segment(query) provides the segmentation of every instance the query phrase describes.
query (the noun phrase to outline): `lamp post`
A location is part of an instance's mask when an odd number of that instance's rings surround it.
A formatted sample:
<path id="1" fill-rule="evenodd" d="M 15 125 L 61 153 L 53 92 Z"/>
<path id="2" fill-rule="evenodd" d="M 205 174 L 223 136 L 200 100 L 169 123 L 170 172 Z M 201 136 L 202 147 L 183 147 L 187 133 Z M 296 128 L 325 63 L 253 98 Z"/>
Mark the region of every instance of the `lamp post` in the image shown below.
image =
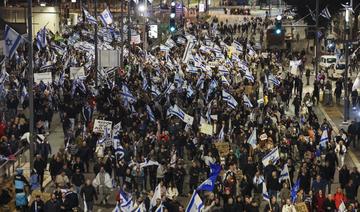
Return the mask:
<path id="1" fill-rule="evenodd" d="M 347 122 L 349 118 L 349 101 L 348 82 L 348 70 L 349 66 L 348 62 L 349 58 L 349 40 L 350 28 L 349 24 L 350 20 L 350 9 L 346 7 L 345 12 L 344 32 L 344 42 L 345 62 L 344 84 L 345 93 L 344 102 L 344 124 L 347 124 Z"/>
<path id="2" fill-rule="evenodd" d="M 98 85 L 98 26 L 99 25 L 95 24 L 95 31 L 94 38 L 95 42 L 94 40 L 95 48 L 95 78 L 96 88 Z M 94 14 L 96 18 L 97 16 L 97 0 L 94 0 Z"/>
<path id="3" fill-rule="evenodd" d="M 319 61 L 320 49 L 320 44 L 318 35 L 319 33 L 319 0 L 316 0 L 316 22 L 315 29 L 316 27 L 315 38 L 315 70 L 315 80 L 318 74 L 319 64 L 318 66 Z"/>

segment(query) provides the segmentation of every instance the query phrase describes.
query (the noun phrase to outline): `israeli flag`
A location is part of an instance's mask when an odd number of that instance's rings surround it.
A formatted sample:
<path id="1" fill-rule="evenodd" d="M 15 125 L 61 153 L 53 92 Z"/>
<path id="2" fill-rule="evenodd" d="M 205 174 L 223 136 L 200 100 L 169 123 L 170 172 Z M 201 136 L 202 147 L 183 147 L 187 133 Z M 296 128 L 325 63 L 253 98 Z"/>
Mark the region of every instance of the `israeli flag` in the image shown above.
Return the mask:
<path id="1" fill-rule="evenodd" d="M 272 74 L 269 74 L 268 80 L 274 84 L 275 86 L 279 86 L 280 85 L 280 81 Z"/>
<path id="2" fill-rule="evenodd" d="M 153 84 L 152 83 L 150 90 L 151 94 L 155 96 L 156 97 L 157 97 L 161 94 L 157 86 Z"/>
<path id="3" fill-rule="evenodd" d="M 328 6 L 326 6 L 322 11 L 320 14 L 321 16 L 327 19 L 331 19 L 331 15 L 329 11 Z"/>
<path id="4" fill-rule="evenodd" d="M 164 207 L 161 203 L 155 211 L 156 212 L 164 212 Z"/>
<path id="5" fill-rule="evenodd" d="M 131 212 L 132 210 L 132 198 L 130 194 L 126 193 L 122 190 L 120 190 L 119 195 L 121 204 L 120 205 L 121 212 Z"/>
<path id="6" fill-rule="evenodd" d="M 175 41 L 170 38 L 169 37 L 165 43 L 165 45 L 169 47 L 170 49 L 176 46 L 176 43 L 174 42 Z"/>
<path id="7" fill-rule="evenodd" d="M 242 52 L 243 51 L 242 44 L 236 41 L 233 41 L 232 46 L 234 46 L 237 51 Z"/>
<path id="8" fill-rule="evenodd" d="M 82 109 L 82 114 L 85 121 L 88 122 L 92 120 L 93 112 L 93 110 L 89 104 L 85 104 Z"/>
<path id="9" fill-rule="evenodd" d="M 97 25 L 97 21 L 95 17 L 94 17 L 84 8 L 83 7 L 83 11 L 85 15 L 86 20 L 91 24 L 93 24 Z"/>
<path id="10" fill-rule="evenodd" d="M 281 182 L 281 181 L 289 179 L 290 180 L 288 165 L 286 164 L 285 164 L 281 171 L 279 179 L 279 182 Z"/>
<path id="11" fill-rule="evenodd" d="M 189 203 L 185 211 L 186 212 L 201 212 L 204 208 L 204 204 L 200 197 L 196 191 L 195 189 L 194 191 L 191 198 Z"/>
<path id="12" fill-rule="evenodd" d="M 223 101 L 227 102 L 228 106 L 229 106 L 234 109 L 235 109 L 238 104 L 237 102 L 232 95 L 223 90 L 222 93 L 222 97 Z"/>
<path id="13" fill-rule="evenodd" d="M 162 44 L 160 46 L 160 51 L 167 52 L 171 51 L 169 50 L 171 49 L 167 46 Z"/>
<path id="14" fill-rule="evenodd" d="M 186 44 L 186 39 L 180 36 L 178 37 L 177 38 L 177 43 L 182 45 Z"/>
<path id="15" fill-rule="evenodd" d="M 113 23 L 113 17 L 111 13 L 107 7 L 100 15 L 100 17 L 99 15 L 100 19 L 105 26 L 109 25 Z"/>
<path id="16" fill-rule="evenodd" d="M 146 77 L 143 78 L 142 87 L 144 91 L 145 89 L 145 91 L 149 88 L 149 84 L 146 78 Z"/>
<path id="17" fill-rule="evenodd" d="M 217 178 L 218 175 L 213 175 L 211 176 L 198 186 L 196 190 L 199 191 L 213 191 L 213 190 L 215 186 L 215 182 Z"/>
<path id="18" fill-rule="evenodd" d="M 250 100 L 245 93 L 243 96 L 244 105 L 250 108 L 253 108 L 253 105 Z"/>
<path id="19" fill-rule="evenodd" d="M 320 146 L 325 147 L 326 147 L 326 143 L 330 142 L 329 141 L 328 132 L 327 130 L 324 130 L 322 133 L 320 140 Z"/>
<path id="20" fill-rule="evenodd" d="M 169 107 L 168 111 L 167 112 L 167 116 L 172 116 L 172 115 L 176 116 L 182 120 L 186 119 L 185 118 L 185 113 L 181 108 L 176 105 Z"/>
<path id="21" fill-rule="evenodd" d="M 198 79 L 196 84 L 196 88 L 204 89 L 203 88 L 205 80 L 205 76 L 203 72 Z"/>
<path id="22" fill-rule="evenodd" d="M 161 201 L 161 186 L 162 185 L 158 184 L 154 191 L 154 193 L 151 200 L 150 201 L 150 211 L 155 205 L 156 207 L 156 203 L 159 198 Z"/>
<path id="23" fill-rule="evenodd" d="M 194 93 L 194 91 L 192 89 L 190 83 L 187 87 L 187 91 L 186 89 L 187 93 L 186 94 L 187 98 L 190 98 Z"/>
<path id="24" fill-rule="evenodd" d="M 155 116 L 154 115 L 149 105 L 146 105 L 146 109 L 147 111 L 148 117 L 152 122 L 156 122 Z"/>
<path id="25" fill-rule="evenodd" d="M 264 180 L 262 187 L 262 192 L 263 198 L 264 200 L 269 202 L 270 201 L 270 197 L 268 193 L 265 181 Z"/>
<path id="26" fill-rule="evenodd" d="M 63 87 L 65 80 L 65 75 L 64 77 L 65 74 L 63 70 L 60 74 L 58 82 L 58 85 L 61 87 Z"/>
<path id="27" fill-rule="evenodd" d="M 262 162 L 264 167 L 266 167 L 269 163 L 270 160 L 271 162 L 272 160 L 273 164 L 277 162 L 280 158 L 278 147 L 276 147 L 270 151 L 264 158 L 263 156 Z"/>
<path id="28" fill-rule="evenodd" d="M 297 197 L 297 193 L 300 188 L 300 180 L 299 178 L 293 186 L 291 190 L 290 195 L 291 201 L 294 203 L 295 202 Z"/>
<path id="29" fill-rule="evenodd" d="M 239 60 L 238 65 L 241 71 L 245 72 L 246 74 L 246 71 L 249 71 L 249 66 L 247 62 L 245 61 L 240 61 Z"/>
<path id="30" fill-rule="evenodd" d="M 46 47 L 47 45 L 46 30 L 44 26 L 37 34 L 36 39 L 36 43 L 39 50 Z"/>
<path id="31" fill-rule="evenodd" d="M 220 72 L 224 75 L 228 75 L 229 74 L 229 70 L 224 66 L 220 66 L 219 68 L 219 72 Z"/>
<path id="32" fill-rule="evenodd" d="M 250 71 L 249 70 L 248 68 L 245 72 L 245 78 L 249 80 L 250 82 L 254 82 L 254 77 Z"/>
<path id="33" fill-rule="evenodd" d="M 21 93 L 20 103 L 23 104 L 23 103 L 25 99 L 28 95 L 28 93 L 25 85 L 23 85 Z"/>
<path id="34" fill-rule="evenodd" d="M 207 101 L 209 97 L 212 92 L 216 89 L 217 85 L 217 81 L 216 80 L 212 80 L 209 86 L 209 87 L 206 98 Z"/>
<path id="35" fill-rule="evenodd" d="M 129 103 L 133 103 L 136 102 L 136 98 L 132 95 L 129 89 L 126 85 L 122 85 L 122 90 L 121 95 L 126 99 L 124 100 L 131 102 Z"/>
<path id="36" fill-rule="evenodd" d="M 137 208 L 135 211 L 136 212 L 146 212 L 146 207 L 143 201 Z"/>
<path id="37" fill-rule="evenodd" d="M 254 128 L 250 136 L 247 141 L 247 143 L 249 143 L 252 147 L 254 149 L 256 148 L 257 142 L 257 132 L 256 128 Z"/>
<path id="38" fill-rule="evenodd" d="M 220 131 L 218 136 L 218 140 L 223 141 L 225 136 L 224 131 L 224 127 L 223 125 Z"/>
<path id="39" fill-rule="evenodd" d="M 22 36 L 9 26 L 7 25 L 5 25 L 4 40 L 4 55 L 10 59 L 11 59 L 15 52 L 22 41 Z"/>

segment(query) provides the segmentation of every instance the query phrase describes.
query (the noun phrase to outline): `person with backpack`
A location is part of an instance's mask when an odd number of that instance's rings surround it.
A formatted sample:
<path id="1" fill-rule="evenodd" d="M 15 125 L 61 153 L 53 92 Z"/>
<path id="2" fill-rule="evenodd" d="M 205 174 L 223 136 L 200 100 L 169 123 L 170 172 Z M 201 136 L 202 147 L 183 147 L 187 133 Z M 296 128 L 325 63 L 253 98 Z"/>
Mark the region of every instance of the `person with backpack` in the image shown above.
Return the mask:
<path id="1" fill-rule="evenodd" d="M 16 174 L 14 178 L 15 190 L 15 199 L 16 207 L 22 211 L 26 210 L 28 203 L 26 191 L 26 185 L 29 189 L 30 186 L 29 183 L 25 177 L 23 175 L 23 169 L 18 168 L 16 171 Z"/>

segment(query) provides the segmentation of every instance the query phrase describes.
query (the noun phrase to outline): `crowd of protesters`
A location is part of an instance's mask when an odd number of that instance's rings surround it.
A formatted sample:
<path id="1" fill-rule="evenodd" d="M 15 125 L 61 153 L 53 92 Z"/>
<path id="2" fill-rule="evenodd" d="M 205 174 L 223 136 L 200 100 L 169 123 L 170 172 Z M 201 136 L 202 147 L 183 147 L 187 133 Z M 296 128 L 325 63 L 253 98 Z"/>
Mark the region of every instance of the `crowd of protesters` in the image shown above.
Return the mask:
<path id="1" fill-rule="evenodd" d="M 16 192 L 21 196 L 29 185 L 30 190 L 43 189 L 44 172 L 49 171 L 54 188 L 51 198 L 45 202 L 38 195 L 30 205 L 30 211 L 70 211 L 80 207 L 93 212 L 93 204 L 108 205 L 111 195 L 116 195 L 117 206 L 122 211 L 185 211 L 190 195 L 198 192 L 203 202 L 202 211 L 259 211 L 261 207 L 266 211 L 296 211 L 295 205 L 305 204 L 309 211 L 335 211 L 345 207 L 350 211 L 358 209 L 358 188 L 360 184 L 360 172 L 354 167 L 347 167 L 345 163 L 346 153 L 350 143 L 357 143 L 357 126 L 355 122 L 347 131 L 335 132 L 327 119 L 321 121 L 313 109 L 320 100 L 321 84 L 326 81 L 320 74 L 315 81 L 313 94 L 303 92 L 303 75 L 306 63 L 305 51 L 285 54 L 279 50 L 268 51 L 256 48 L 255 35 L 261 35 L 268 24 L 267 19 L 251 19 L 236 27 L 214 21 L 210 23 L 186 23 L 184 35 L 174 35 L 156 49 L 146 52 L 135 46 L 125 50 L 125 69 L 113 69 L 115 77 L 111 78 L 110 73 L 102 69 L 97 75 L 93 71 L 94 52 L 92 35 L 94 28 L 90 22 L 82 21 L 75 26 L 66 28 L 62 34 L 46 31 L 47 42 L 45 46 L 35 45 L 35 71 L 51 71 L 54 79 L 52 83 L 39 82 L 34 89 L 35 120 L 37 137 L 34 165 L 30 179 L 25 179 L 19 169 L 15 179 Z M 15 152 L 28 125 L 25 115 L 17 113 L 20 102 L 25 109 L 28 104 L 27 96 L 21 95 L 28 82 L 20 76 L 25 62 L 26 48 L 21 47 L 6 67 L 10 76 L 7 83 L 6 105 L 11 122 L 0 124 L 1 142 L 0 153 L 7 157 Z M 51 133 L 52 116 L 56 113 L 60 114 L 65 143 L 58 152 L 53 152 L 46 135 Z M 109 33 L 106 27 L 99 29 L 99 48 L 110 49 L 118 48 L 116 29 Z M 101 133 L 93 132 L 95 118 L 112 122 L 112 133 L 105 130 Z M 218 172 L 211 189 L 204 189 L 203 182 L 214 174 L 210 167 L 220 163 L 222 171 Z M 85 67 L 85 76 L 71 77 L 70 67 Z M 289 61 L 300 61 L 296 73 L 288 71 Z M 279 156 L 273 157 L 265 163 L 264 158 L 276 149 Z M 339 175 L 339 185 L 335 190 L 330 188 L 334 183 L 335 174 Z M 229 148 L 224 152 L 218 148 L 218 144 L 227 144 Z M 20 198 L 16 202 L 19 208 L 28 204 Z M 211 126 L 212 132 L 203 130 L 203 126 Z M 190 41 L 195 44 L 191 49 Z"/>

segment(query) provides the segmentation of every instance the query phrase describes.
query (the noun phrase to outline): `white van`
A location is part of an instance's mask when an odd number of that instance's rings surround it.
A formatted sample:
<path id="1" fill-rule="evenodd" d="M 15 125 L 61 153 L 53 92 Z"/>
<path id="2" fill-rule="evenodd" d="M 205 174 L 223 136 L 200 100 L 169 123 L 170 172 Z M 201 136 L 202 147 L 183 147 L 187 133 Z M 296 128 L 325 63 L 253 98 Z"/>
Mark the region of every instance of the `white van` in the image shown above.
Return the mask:
<path id="1" fill-rule="evenodd" d="M 320 70 L 324 70 L 324 71 L 330 67 L 331 65 L 335 65 L 337 60 L 336 56 L 334 55 L 324 55 L 320 57 L 320 61 L 319 64 Z"/>

